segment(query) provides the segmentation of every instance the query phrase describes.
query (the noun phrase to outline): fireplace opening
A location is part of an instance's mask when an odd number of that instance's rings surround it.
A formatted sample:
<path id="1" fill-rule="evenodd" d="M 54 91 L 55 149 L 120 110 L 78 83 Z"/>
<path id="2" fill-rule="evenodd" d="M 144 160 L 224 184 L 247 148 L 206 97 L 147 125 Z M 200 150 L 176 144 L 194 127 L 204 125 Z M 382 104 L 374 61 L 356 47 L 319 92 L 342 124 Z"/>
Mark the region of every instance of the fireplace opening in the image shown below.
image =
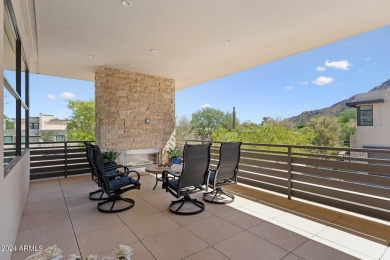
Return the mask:
<path id="1" fill-rule="evenodd" d="M 154 164 L 159 164 L 160 162 L 160 157 L 161 149 L 140 149 L 136 150 L 125 150 L 121 152 L 121 159 L 122 165 L 128 166 L 131 167 L 143 167 L 147 165 Z"/>

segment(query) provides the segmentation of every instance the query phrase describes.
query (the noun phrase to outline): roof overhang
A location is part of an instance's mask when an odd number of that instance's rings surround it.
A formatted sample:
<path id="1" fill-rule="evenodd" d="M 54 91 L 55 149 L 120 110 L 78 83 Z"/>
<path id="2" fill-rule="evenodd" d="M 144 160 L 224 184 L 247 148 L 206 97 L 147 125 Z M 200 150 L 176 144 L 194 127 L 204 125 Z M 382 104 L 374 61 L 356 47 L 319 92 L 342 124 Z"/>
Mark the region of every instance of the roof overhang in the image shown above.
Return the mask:
<path id="1" fill-rule="evenodd" d="M 369 105 L 377 103 L 384 103 L 384 99 L 376 99 L 372 100 L 367 100 L 352 102 L 347 102 L 346 105 L 351 107 L 355 107 L 363 105 Z"/>
<path id="2" fill-rule="evenodd" d="M 278 59 L 295 54 L 390 24 L 390 0 L 328 0 L 324 1 L 302 0 L 248 0 L 244 1 L 230 0 L 219 1 L 201 0 L 171 0 L 167 1 L 155 0 L 142 1 L 134 0 L 132 7 L 124 7 L 119 0 L 42 0 L 38 1 L 12 0 L 29 66 L 31 72 L 78 79 L 93 80 L 95 71 L 101 66 L 118 68 L 140 73 L 174 79 L 176 83 L 176 89 L 185 88 Z"/>

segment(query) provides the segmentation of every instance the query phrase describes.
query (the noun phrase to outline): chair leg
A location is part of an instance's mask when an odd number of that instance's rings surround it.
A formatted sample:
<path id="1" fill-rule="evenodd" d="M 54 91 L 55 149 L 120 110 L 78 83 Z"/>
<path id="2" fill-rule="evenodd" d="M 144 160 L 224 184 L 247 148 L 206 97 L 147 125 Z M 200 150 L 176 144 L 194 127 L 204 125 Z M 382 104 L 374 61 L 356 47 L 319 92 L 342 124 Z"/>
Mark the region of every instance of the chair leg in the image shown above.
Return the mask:
<path id="1" fill-rule="evenodd" d="M 117 197 L 113 197 L 106 200 L 98 203 L 97 208 L 100 212 L 107 213 L 113 213 L 122 212 L 132 208 L 134 206 L 135 202 L 133 199 L 127 198 L 123 198 L 119 196 L 115 196 Z M 117 201 L 123 201 L 129 204 L 128 206 L 117 208 L 119 209 L 114 209 L 115 205 Z M 112 204 L 106 207 L 110 209 L 104 209 L 103 206 L 110 203 Z"/>
<path id="2" fill-rule="evenodd" d="M 102 189 L 99 189 L 95 191 L 89 193 L 89 199 L 92 200 L 107 200 L 108 198 L 109 197 L 105 196 L 104 197 L 105 193 Z"/>
<path id="3" fill-rule="evenodd" d="M 191 198 L 189 195 L 185 195 L 182 199 L 176 201 L 172 201 L 170 205 L 169 210 L 173 213 L 179 215 L 193 215 L 198 214 L 204 211 L 205 207 L 205 205 L 201 202 L 196 199 Z M 186 204 L 195 205 L 198 209 L 199 210 L 191 211 L 180 211 L 183 207 Z"/>
<path id="4" fill-rule="evenodd" d="M 216 188 L 216 189 L 210 192 L 206 193 L 203 194 L 203 200 L 207 201 L 206 202 L 218 204 L 226 204 L 231 203 L 233 202 L 235 198 L 233 194 L 226 192 L 219 187 Z"/>

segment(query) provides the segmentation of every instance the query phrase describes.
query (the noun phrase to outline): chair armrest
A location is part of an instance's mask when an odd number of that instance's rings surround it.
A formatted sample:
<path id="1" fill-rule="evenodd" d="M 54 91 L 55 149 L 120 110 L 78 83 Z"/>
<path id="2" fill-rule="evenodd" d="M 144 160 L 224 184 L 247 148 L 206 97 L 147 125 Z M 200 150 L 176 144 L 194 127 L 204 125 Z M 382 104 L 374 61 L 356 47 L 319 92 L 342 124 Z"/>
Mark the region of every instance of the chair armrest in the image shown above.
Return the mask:
<path id="1" fill-rule="evenodd" d="M 179 173 L 175 173 L 164 170 L 162 173 L 162 178 L 164 182 L 168 181 L 168 178 L 175 178 L 180 177 L 180 174 Z"/>
<path id="2" fill-rule="evenodd" d="M 140 175 L 137 171 L 133 170 L 129 170 L 126 166 L 122 166 L 123 169 L 124 167 L 124 172 L 118 172 L 117 174 L 113 175 L 104 175 L 105 180 L 106 179 L 110 179 L 118 177 L 128 176 L 130 172 L 131 173 L 135 173 L 136 174 L 136 178 L 132 177 L 132 178 L 137 180 L 138 183 L 140 179 Z M 118 168 L 120 168 L 119 166 Z"/>

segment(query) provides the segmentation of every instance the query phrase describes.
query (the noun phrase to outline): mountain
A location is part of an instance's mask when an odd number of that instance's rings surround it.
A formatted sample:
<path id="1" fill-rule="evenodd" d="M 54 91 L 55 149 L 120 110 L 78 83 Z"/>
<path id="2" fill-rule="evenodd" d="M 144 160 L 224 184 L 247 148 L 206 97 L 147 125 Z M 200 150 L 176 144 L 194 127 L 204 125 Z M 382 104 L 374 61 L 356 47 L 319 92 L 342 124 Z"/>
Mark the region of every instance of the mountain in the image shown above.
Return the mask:
<path id="1" fill-rule="evenodd" d="M 349 108 L 345 105 L 347 104 L 345 103 L 353 101 L 356 95 L 353 96 L 347 99 L 341 101 L 328 107 L 320 109 L 302 112 L 300 115 L 289 118 L 287 118 L 287 120 L 293 123 L 303 122 L 307 122 L 308 121 L 312 118 L 318 115 L 319 116 L 336 117 L 341 112 Z M 390 80 L 388 80 L 376 87 L 375 87 L 368 92 L 385 90 L 386 89 L 390 89 Z"/>

